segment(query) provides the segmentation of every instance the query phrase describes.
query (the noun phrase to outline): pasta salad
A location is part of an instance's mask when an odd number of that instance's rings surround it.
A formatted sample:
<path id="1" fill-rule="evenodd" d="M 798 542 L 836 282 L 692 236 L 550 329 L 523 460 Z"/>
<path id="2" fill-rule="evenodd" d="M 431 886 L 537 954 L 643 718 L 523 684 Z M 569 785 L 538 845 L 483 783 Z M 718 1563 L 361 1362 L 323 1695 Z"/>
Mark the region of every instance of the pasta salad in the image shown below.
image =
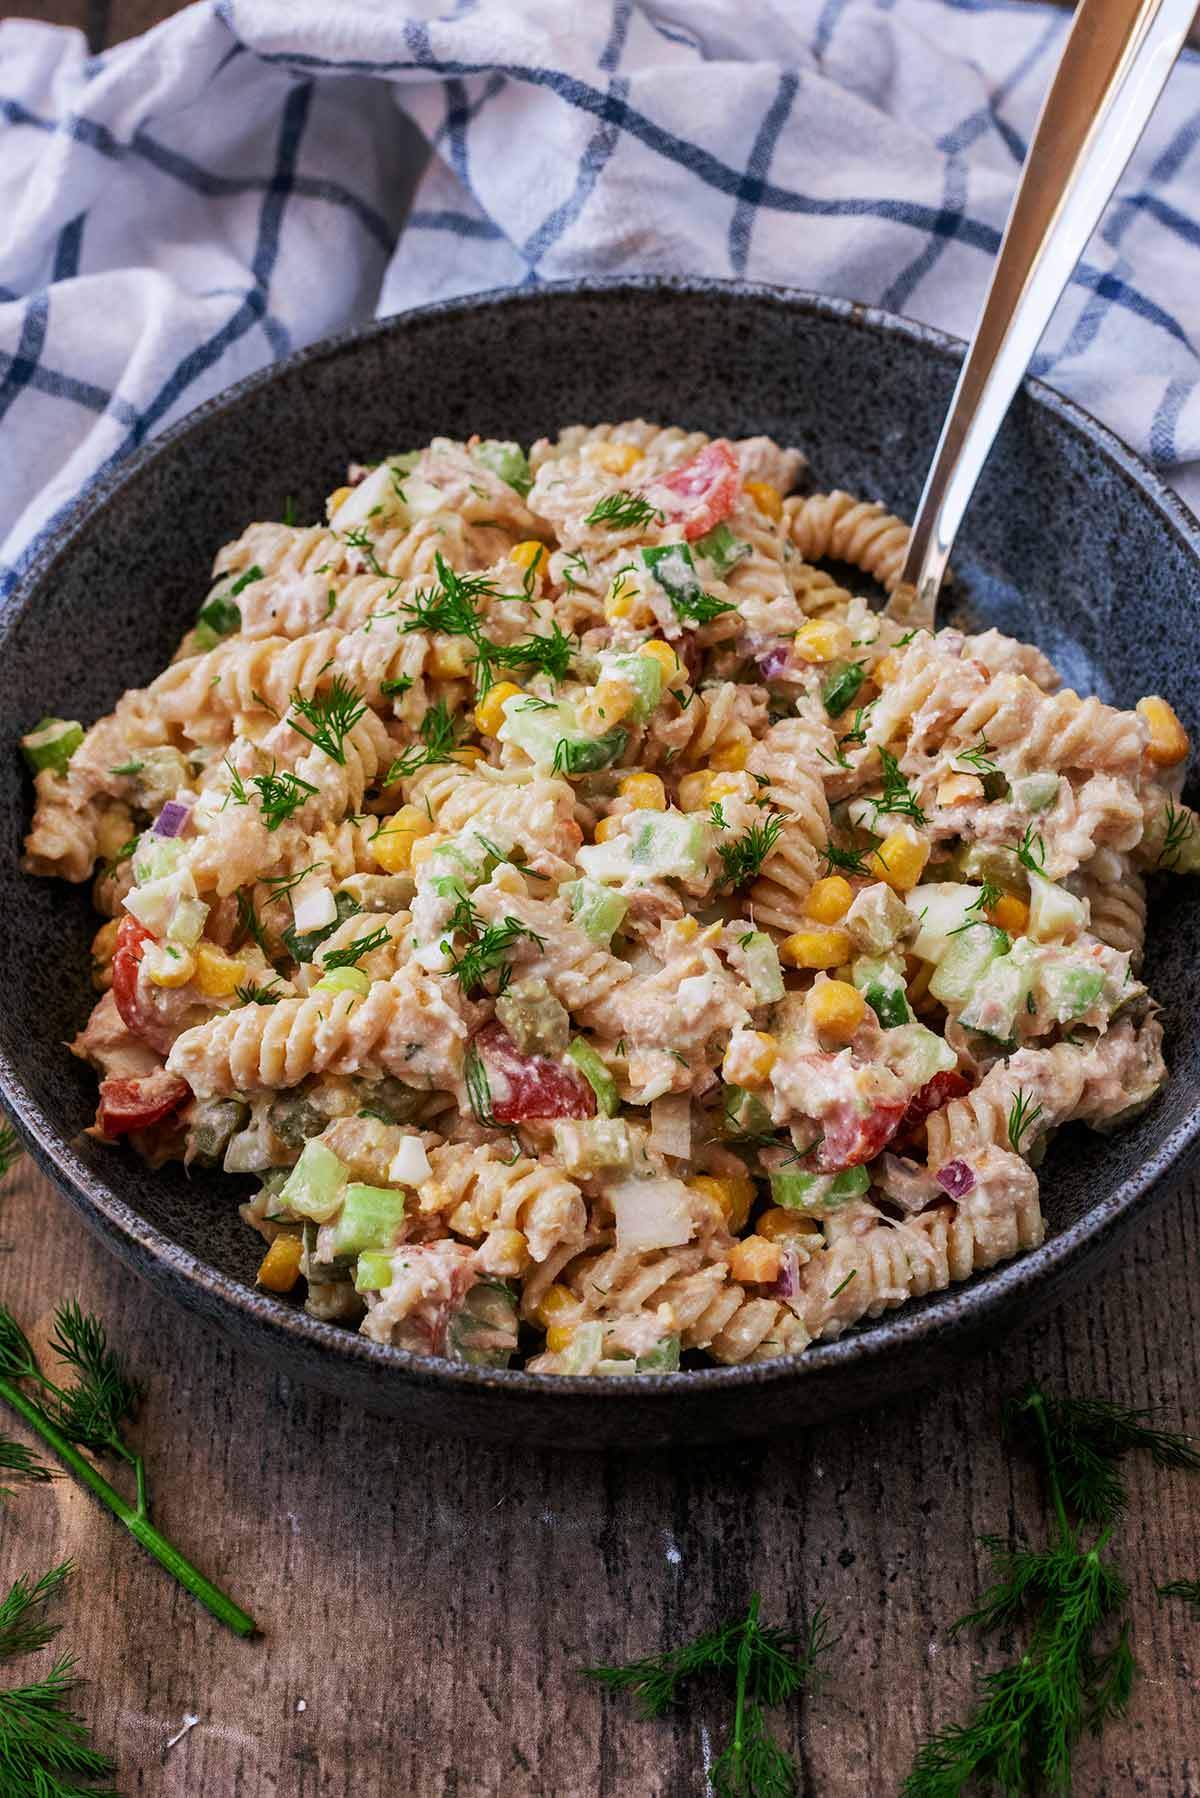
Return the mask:
<path id="1" fill-rule="evenodd" d="M 1041 1243 L 1037 1166 L 1052 1132 L 1073 1119 L 1105 1130 L 1149 1104 L 1165 1078 L 1156 1008 L 1139 979 L 1148 875 L 1200 867 L 1196 818 L 1179 799 L 1189 740 L 1167 700 L 1151 695 L 1127 712 L 1064 688 L 1040 651 L 995 632 L 905 630 L 867 595 L 897 586 L 908 528 L 876 503 L 810 488 L 802 455 L 762 437 L 731 441 L 641 422 L 566 429 L 536 444 L 447 439 L 349 471 L 319 523 L 256 522 L 216 557 L 213 585 L 169 668 L 91 727 L 45 718 L 22 739 L 37 791 L 25 867 L 95 887 L 94 1010 L 71 1048 L 99 1074 L 98 1137 L 238 1177 L 244 1221 L 266 1242 L 258 1282 L 382 1343 L 482 1365 L 610 1376 L 784 1356 Z"/>

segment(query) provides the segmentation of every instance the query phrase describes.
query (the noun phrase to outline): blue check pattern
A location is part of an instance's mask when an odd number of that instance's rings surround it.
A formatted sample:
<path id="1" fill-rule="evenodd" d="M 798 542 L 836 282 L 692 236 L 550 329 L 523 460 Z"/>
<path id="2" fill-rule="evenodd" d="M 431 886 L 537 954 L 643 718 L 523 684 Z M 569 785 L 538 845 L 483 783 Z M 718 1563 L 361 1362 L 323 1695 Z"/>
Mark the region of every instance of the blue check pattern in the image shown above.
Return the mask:
<path id="1" fill-rule="evenodd" d="M 601 274 L 687 272 L 793 284 L 873 302 L 969 335 L 1035 116 L 1068 23 L 1062 11 L 1018 0 L 479 0 L 202 0 L 141 39 L 90 59 L 79 34 L 15 20 L 0 24 L 0 600 L 12 590 L 55 521 L 88 483 L 227 384 L 323 334 L 438 297 Z M 1044 341 L 1034 369 L 1104 418 L 1196 502 L 1200 489 L 1200 58 L 1187 52 Z"/>

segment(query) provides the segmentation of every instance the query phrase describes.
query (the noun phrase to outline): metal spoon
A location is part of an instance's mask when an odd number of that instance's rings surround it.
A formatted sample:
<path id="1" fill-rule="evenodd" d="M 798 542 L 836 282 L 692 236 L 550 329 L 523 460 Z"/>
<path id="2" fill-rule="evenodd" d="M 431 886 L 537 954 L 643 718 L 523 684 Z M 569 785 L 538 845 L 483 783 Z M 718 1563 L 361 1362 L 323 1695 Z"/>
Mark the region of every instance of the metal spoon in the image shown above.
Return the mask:
<path id="1" fill-rule="evenodd" d="M 974 337 L 964 362 L 915 518 L 901 580 L 887 610 L 909 624 L 933 628 L 937 596 L 959 526 L 997 432 L 1056 305 L 1144 129 L 1185 40 L 1197 0 L 1081 0 L 1034 131 Z"/>

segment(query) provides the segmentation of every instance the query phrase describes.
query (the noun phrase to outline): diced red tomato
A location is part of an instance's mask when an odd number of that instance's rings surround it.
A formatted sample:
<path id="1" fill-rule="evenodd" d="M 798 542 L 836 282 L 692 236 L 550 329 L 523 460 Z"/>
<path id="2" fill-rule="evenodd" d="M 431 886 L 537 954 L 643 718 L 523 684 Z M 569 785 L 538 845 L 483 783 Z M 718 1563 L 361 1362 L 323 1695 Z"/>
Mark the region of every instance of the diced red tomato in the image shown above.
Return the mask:
<path id="1" fill-rule="evenodd" d="M 579 1073 L 548 1057 L 521 1054 L 501 1024 L 493 1022 L 479 1032 L 474 1042 L 487 1070 L 491 1092 L 491 1114 L 499 1124 L 519 1123 L 532 1119 L 564 1117 L 584 1118 L 596 1115 L 596 1097 L 590 1085 Z"/>
<path id="2" fill-rule="evenodd" d="M 162 1121 L 189 1095 L 190 1089 L 182 1078 L 160 1069 L 148 1075 L 126 1078 L 108 1077 L 101 1084 L 96 1124 L 105 1136 L 116 1137 L 145 1129 Z"/>
<path id="3" fill-rule="evenodd" d="M 824 1135 L 815 1152 L 817 1170 L 822 1173 L 833 1173 L 868 1162 L 881 1152 L 898 1129 L 906 1111 L 904 1102 L 879 1102 L 865 1115 L 858 1113 L 850 1103 L 839 1104 L 823 1117 Z"/>
<path id="4" fill-rule="evenodd" d="M 937 1073 L 912 1096 L 904 1113 L 903 1125 L 906 1130 L 924 1122 L 927 1117 L 954 1099 L 963 1096 L 970 1088 L 970 1081 L 956 1070 L 945 1070 Z"/>
<path id="5" fill-rule="evenodd" d="M 126 1027 L 134 1034 L 138 1034 L 142 1018 L 138 997 L 138 969 L 146 943 L 153 940 L 151 934 L 132 916 L 127 915 L 120 921 L 112 965 L 112 989 L 115 1002 Z"/>
<path id="6" fill-rule="evenodd" d="M 740 467 L 730 444 L 723 438 L 706 445 L 690 460 L 654 481 L 653 488 L 657 502 L 670 520 L 682 522 L 685 540 L 692 541 L 704 535 L 729 515 L 736 504 L 742 487 Z M 663 490 L 675 497 L 673 502 L 662 503 Z"/>

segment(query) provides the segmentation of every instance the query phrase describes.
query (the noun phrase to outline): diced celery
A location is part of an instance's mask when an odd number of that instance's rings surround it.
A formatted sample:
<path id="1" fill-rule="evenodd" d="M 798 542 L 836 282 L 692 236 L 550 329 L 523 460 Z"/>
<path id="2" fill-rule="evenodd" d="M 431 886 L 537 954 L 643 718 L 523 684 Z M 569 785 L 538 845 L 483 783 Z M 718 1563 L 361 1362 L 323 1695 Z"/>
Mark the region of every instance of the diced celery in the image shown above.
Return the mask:
<path id="1" fill-rule="evenodd" d="M 758 1004 L 775 1004 L 784 997 L 785 988 L 777 949 L 772 939 L 762 932 L 755 932 L 738 942 L 745 974 Z"/>
<path id="2" fill-rule="evenodd" d="M 722 1112 L 725 1135 L 733 1138 L 762 1135 L 771 1131 L 772 1126 L 769 1112 L 759 1096 L 733 1084 L 724 1086 Z"/>
<path id="3" fill-rule="evenodd" d="M 816 1216 L 835 1211 L 853 1199 L 866 1195 L 870 1185 L 870 1177 L 865 1166 L 856 1166 L 837 1173 L 824 1175 L 791 1169 L 778 1170 L 770 1175 L 773 1202 L 779 1206 Z"/>
<path id="4" fill-rule="evenodd" d="M 560 1353 L 561 1371 L 565 1373 L 582 1373 L 591 1371 L 602 1353 L 603 1341 L 603 1326 L 598 1322 L 590 1321 L 577 1325 L 568 1347 Z"/>
<path id="5" fill-rule="evenodd" d="M 124 899 L 126 910 L 156 937 L 166 937 L 179 904 L 196 898 L 195 884 L 189 869 L 183 869 L 133 887 Z"/>
<path id="6" fill-rule="evenodd" d="M 640 1373 L 660 1373 L 677 1371 L 680 1364 L 680 1337 L 676 1334 L 671 1334 L 662 1339 L 650 1350 L 636 1358 L 636 1371 Z"/>
<path id="7" fill-rule="evenodd" d="M 141 885 L 160 880 L 175 873 L 179 867 L 185 852 L 184 844 L 177 839 L 156 836 L 152 830 L 144 832 L 138 840 L 133 859 L 133 873 L 136 882 Z"/>
<path id="8" fill-rule="evenodd" d="M 1044 942 L 1074 937 L 1088 925 L 1089 907 L 1085 901 L 1074 896 L 1061 886 L 1034 871 L 1029 871 L 1030 909 L 1028 934 L 1034 941 Z"/>
<path id="9" fill-rule="evenodd" d="M 722 579 L 735 564 L 752 553 L 752 546 L 747 542 L 737 540 L 727 524 L 721 522 L 703 536 L 693 541 L 692 547 L 693 553 L 710 562 L 715 578 Z"/>
<path id="10" fill-rule="evenodd" d="M 361 908 L 349 892 L 340 891 L 334 896 L 336 916 L 333 921 L 324 927 L 300 934 L 296 932 L 294 924 L 283 931 L 283 940 L 293 959 L 299 963 L 312 963 L 317 948 L 348 918 L 357 914 Z"/>
<path id="11" fill-rule="evenodd" d="M 620 1100 L 616 1084 L 602 1059 L 584 1038 L 578 1036 L 568 1045 L 567 1054 L 588 1082 L 595 1094 L 599 1112 L 606 1117 L 616 1117 L 620 1107 Z"/>
<path id="12" fill-rule="evenodd" d="M 919 885 L 906 896 L 906 908 L 916 922 L 916 935 L 911 947 L 912 953 L 923 961 L 938 962 L 961 927 L 972 922 L 970 914 L 978 915 L 977 904 L 982 890 L 978 887 L 951 881 Z"/>
<path id="13" fill-rule="evenodd" d="M 966 1002 L 974 986 L 992 962 L 1009 949 L 1010 940 L 1005 932 L 988 923 L 972 923 L 950 938 L 929 984 L 929 990 L 933 997 L 950 1008 L 957 1010 Z"/>
<path id="14" fill-rule="evenodd" d="M 553 1126 L 557 1154 L 566 1172 L 573 1174 L 587 1174 L 602 1168 L 627 1168 L 632 1160 L 632 1145 L 627 1124 L 621 1119 L 599 1116 L 594 1118 L 555 1122 Z"/>
<path id="15" fill-rule="evenodd" d="M 624 654 L 602 658 L 601 667 L 602 674 L 621 680 L 631 688 L 634 694 L 634 704 L 628 715 L 629 722 L 636 725 L 645 723 L 659 705 L 662 693 L 663 677 L 661 665 L 654 657 L 635 654 Z"/>
<path id="16" fill-rule="evenodd" d="M 348 991 L 364 998 L 370 992 L 371 979 L 364 970 L 355 966 L 340 966 L 326 972 L 314 985 L 312 991 L 327 991 L 337 993 Z"/>
<path id="17" fill-rule="evenodd" d="M 317 1222 L 325 1222 L 337 1211 L 348 1176 L 348 1170 L 335 1154 L 322 1143 L 312 1140 L 307 1142 L 280 1195 L 281 1204 L 297 1216 Z"/>
<path id="18" fill-rule="evenodd" d="M 209 906 L 197 898 L 181 896 L 177 902 L 167 929 L 167 936 L 171 943 L 187 948 L 192 948 L 200 941 L 209 912 Z"/>
<path id="19" fill-rule="evenodd" d="M 1052 773 L 1039 773 L 1015 779 L 1010 783 L 1013 803 L 1021 810 L 1028 813 L 1040 812 L 1051 806 L 1056 800 L 1060 785 L 1060 776 Z"/>
<path id="20" fill-rule="evenodd" d="M 588 875 L 575 881 L 568 883 L 559 889 L 560 895 L 568 894 L 572 918 L 592 941 L 606 948 L 623 921 L 628 909 L 628 901 Z"/>
<path id="21" fill-rule="evenodd" d="M 352 1259 L 364 1250 L 389 1248 L 403 1220 L 406 1196 L 402 1192 L 351 1181 L 345 1188 L 343 1204 L 332 1229 L 332 1251 L 337 1260 Z"/>
<path id="22" fill-rule="evenodd" d="M 635 824 L 630 854 L 633 863 L 666 877 L 697 879 L 703 876 L 706 866 L 706 826 L 703 818 L 678 812 L 646 813 L 633 814 Z"/>
<path id="23" fill-rule="evenodd" d="M 571 733 L 580 734 L 578 716 L 573 705 L 565 701 L 550 703 L 525 694 L 511 696 L 503 706 L 504 719 L 497 733 L 498 741 L 520 747 L 539 767 L 551 768 L 555 761 L 559 742 Z"/>
<path id="24" fill-rule="evenodd" d="M 472 454 L 476 460 L 496 474 L 523 497 L 528 494 L 533 483 L 533 478 L 527 458 L 521 447 L 516 442 L 493 440 L 485 440 L 472 446 Z"/>
<path id="25" fill-rule="evenodd" d="M 481 1279 L 470 1289 L 450 1319 L 446 1334 L 445 1353 L 447 1358 L 478 1366 L 507 1367 L 517 1347 L 518 1317 L 515 1294 L 505 1282 L 494 1279 Z"/>
<path id="26" fill-rule="evenodd" d="M 22 752 L 29 768 L 35 773 L 49 768 L 59 774 L 65 774 L 71 757 L 82 741 L 84 733 L 79 722 L 45 717 L 21 739 Z"/>
<path id="27" fill-rule="evenodd" d="M 383 1290 L 391 1284 L 393 1273 L 391 1256 L 375 1250 L 368 1250 L 359 1256 L 355 1269 L 354 1282 L 356 1291 L 360 1293 Z"/>

